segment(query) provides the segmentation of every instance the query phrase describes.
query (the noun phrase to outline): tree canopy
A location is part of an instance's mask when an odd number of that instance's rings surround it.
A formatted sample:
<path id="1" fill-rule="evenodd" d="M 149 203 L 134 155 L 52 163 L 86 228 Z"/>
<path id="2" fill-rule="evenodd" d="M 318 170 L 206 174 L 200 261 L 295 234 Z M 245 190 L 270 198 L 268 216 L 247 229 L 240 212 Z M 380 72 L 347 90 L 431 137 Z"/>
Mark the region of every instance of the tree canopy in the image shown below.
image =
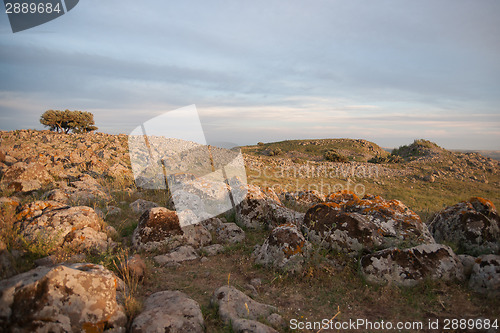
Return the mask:
<path id="1" fill-rule="evenodd" d="M 47 110 L 42 115 L 40 119 L 40 123 L 45 126 L 50 128 L 53 131 L 68 133 L 70 130 L 74 133 L 85 133 L 97 130 L 92 113 L 84 111 L 73 111 L 67 110 L 63 111 L 57 110 Z"/>

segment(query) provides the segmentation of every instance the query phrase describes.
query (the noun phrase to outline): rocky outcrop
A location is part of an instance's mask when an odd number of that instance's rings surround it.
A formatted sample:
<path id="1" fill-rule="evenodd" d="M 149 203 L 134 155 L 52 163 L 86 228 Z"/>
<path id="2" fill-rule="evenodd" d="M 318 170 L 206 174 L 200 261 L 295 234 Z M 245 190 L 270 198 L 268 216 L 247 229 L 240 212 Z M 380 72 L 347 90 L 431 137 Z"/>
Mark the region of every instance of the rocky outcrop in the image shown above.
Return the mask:
<path id="1" fill-rule="evenodd" d="M 366 196 L 362 199 L 358 198 L 354 193 L 345 191 L 332 194 L 327 198 L 327 202 L 318 204 L 310 208 L 305 215 L 303 227 L 304 232 L 311 241 L 333 249 L 351 254 L 357 254 L 365 251 L 369 252 L 390 247 L 407 248 L 421 244 L 435 243 L 425 224 L 421 222 L 420 217 L 409 209 L 398 200 L 386 200 L 378 196 Z"/>
<path id="2" fill-rule="evenodd" d="M 131 326 L 131 333 L 159 332 L 180 333 L 190 332 L 195 333 L 201 333 L 205 332 L 204 327 L 204 322 L 202 313 L 199 304 L 185 294 L 179 291 L 163 291 L 155 293 L 148 297 L 144 303 L 144 310 L 134 320 Z"/>
<path id="3" fill-rule="evenodd" d="M 493 298 L 500 297 L 500 255 L 493 255 L 484 255 L 477 258 L 472 268 L 471 276 L 469 282 L 469 287 L 475 291 Z"/>
<path id="4" fill-rule="evenodd" d="M 235 288 L 230 286 L 224 286 L 217 289 L 214 293 L 211 299 L 211 304 L 218 306 L 218 312 L 221 319 L 226 325 L 230 325 L 235 333 L 278 333 L 275 329 L 261 323 L 257 320 L 268 318 L 278 311 L 277 309 L 271 306 L 257 302 Z M 271 321 L 276 321 L 273 317 Z"/>
<path id="5" fill-rule="evenodd" d="M 68 266 L 40 267 L 0 282 L 0 326 L 7 331 L 22 332 L 101 332 L 107 329 L 111 329 L 115 332 L 124 332 L 127 319 L 122 306 L 117 303 L 117 290 L 122 284 L 120 280 L 109 271 L 98 265 L 88 264 L 75 264 Z"/>
<path id="6" fill-rule="evenodd" d="M 246 192 L 246 197 L 237 208 L 238 214 L 238 219 L 241 224 L 246 227 L 256 229 L 271 226 L 275 226 L 286 223 L 301 224 L 303 219 L 304 214 L 287 208 L 281 204 L 277 196 L 271 188 L 267 189 L 267 194 L 258 187 L 253 185 L 246 185 L 244 188 Z"/>
<path id="7" fill-rule="evenodd" d="M 27 205 L 17 216 L 32 217 L 30 220 L 22 220 L 16 223 L 21 233 L 25 239 L 31 242 L 43 242 L 54 251 L 56 249 L 60 247 L 66 247 L 74 251 L 104 251 L 113 244 L 105 232 L 104 225 L 96 213 L 92 208 L 84 206 L 72 207 L 62 206 L 58 203 L 54 204 L 50 202 L 36 202 Z"/>
<path id="8" fill-rule="evenodd" d="M 216 237 L 219 242 L 226 243 L 237 243 L 242 242 L 245 238 L 245 233 L 239 226 L 234 223 L 224 223 L 216 229 Z"/>
<path id="9" fill-rule="evenodd" d="M 458 252 L 474 255 L 485 254 L 496 254 L 500 253 L 500 215 L 491 201 L 478 197 L 474 197 L 468 201 L 464 201 L 452 206 L 446 208 L 430 219 L 428 225 L 437 242 L 445 242 L 448 244 L 453 244 L 458 248 Z"/>
<path id="10" fill-rule="evenodd" d="M 274 228 L 269 236 L 261 246 L 257 246 L 253 254 L 256 263 L 275 268 L 282 271 L 297 272 L 302 270 L 302 266 L 309 255 L 311 249 L 311 245 L 304 237 L 294 224 L 285 224 Z"/>
<path id="11" fill-rule="evenodd" d="M 311 191 L 306 191 L 286 192 L 280 193 L 280 198 L 282 202 L 286 201 L 290 203 L 295 206 L 299 207 L 303 209 L 308 209 L 312 206 L 319 203 L 325 202 L 326 196 L 315 190 Z"/>
<path id="12" fill-rule="evenodd" d="M 425 279 L 442 280 L 464 280 L 463 266 L 460 260 L 448 246 L 437 244 L 426 244 L 403 250 L 395 248 L 387 249 L 367 255 L 362 257 L 360 263 L 361 273 L 367 281 L 377 284 L 394 284 L 402 286 L 413 286 Z"/>
<path id="13" fill-rule="evenodd" d="M 188 225 L 181 227 L 177 213 L 166 208 L 160 207 L 156 207 L 150 209 L 142 214 L 140 218 L 139 223 L 133 234 L 132 239 L 134 246 L 138 249 L 149 251 L 168 251 L 176 248 L 182 245 L 188 245 L 196 247 L 200 247 L 211 243 L 211 236 L 207 229 L 201 224 Z"/>

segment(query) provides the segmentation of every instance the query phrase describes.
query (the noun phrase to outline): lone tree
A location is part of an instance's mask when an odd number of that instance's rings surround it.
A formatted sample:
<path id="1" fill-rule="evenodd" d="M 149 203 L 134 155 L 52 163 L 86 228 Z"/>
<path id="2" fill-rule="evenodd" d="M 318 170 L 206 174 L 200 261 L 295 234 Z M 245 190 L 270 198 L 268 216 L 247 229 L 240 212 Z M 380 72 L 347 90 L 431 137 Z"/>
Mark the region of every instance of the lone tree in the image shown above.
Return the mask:
<path id="1" fill-rule="evenodd" d="M 53 131 L 68 133 L 70 130 L 74 133 L 85 133 L 97 130 L 92 113 L 84 111 L 73 111 L 67 110 L 63 111 L 57 110 L 48 110 L 43 113 L 40 119 L 41 124 L 48 127 Z"/>

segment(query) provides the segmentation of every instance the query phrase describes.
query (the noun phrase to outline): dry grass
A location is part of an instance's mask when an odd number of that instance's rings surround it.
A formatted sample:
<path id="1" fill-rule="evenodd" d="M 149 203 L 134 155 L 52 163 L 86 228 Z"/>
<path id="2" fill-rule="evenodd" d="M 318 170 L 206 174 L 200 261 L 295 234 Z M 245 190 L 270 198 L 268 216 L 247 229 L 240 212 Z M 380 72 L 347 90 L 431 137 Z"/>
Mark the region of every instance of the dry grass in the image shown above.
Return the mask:
<path id="1" fill-rule="evenodd" d="M 131 321 L 135 316 L 141 312 L 142 308 L 142 302 L 136 297 L 139 293 L 139 277 L 131 269 L 129 265 L 128 257 L 128 251 L 123 250 L 118 253 L 113 261 L 114 270 L 116 271 L 125 284 L 126 288 L 124 295 L 124 301 L 123 299 L 126 314 Z"/>

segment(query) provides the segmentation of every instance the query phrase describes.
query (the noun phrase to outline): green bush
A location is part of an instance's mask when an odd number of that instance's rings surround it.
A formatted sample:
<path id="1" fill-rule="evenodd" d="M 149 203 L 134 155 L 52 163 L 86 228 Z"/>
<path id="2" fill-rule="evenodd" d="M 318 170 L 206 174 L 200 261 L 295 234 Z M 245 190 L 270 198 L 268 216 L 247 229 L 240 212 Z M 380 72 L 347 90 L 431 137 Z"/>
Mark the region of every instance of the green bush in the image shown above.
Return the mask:
<path id="1" fill-rule="evenodd" d="M 339 153 L 334 150 L 328 150 L 330 151 L 326 151 L 324 155 L 325 160 L 333 162 L 348 162 L 349 160 L 347 157 Z"/>

